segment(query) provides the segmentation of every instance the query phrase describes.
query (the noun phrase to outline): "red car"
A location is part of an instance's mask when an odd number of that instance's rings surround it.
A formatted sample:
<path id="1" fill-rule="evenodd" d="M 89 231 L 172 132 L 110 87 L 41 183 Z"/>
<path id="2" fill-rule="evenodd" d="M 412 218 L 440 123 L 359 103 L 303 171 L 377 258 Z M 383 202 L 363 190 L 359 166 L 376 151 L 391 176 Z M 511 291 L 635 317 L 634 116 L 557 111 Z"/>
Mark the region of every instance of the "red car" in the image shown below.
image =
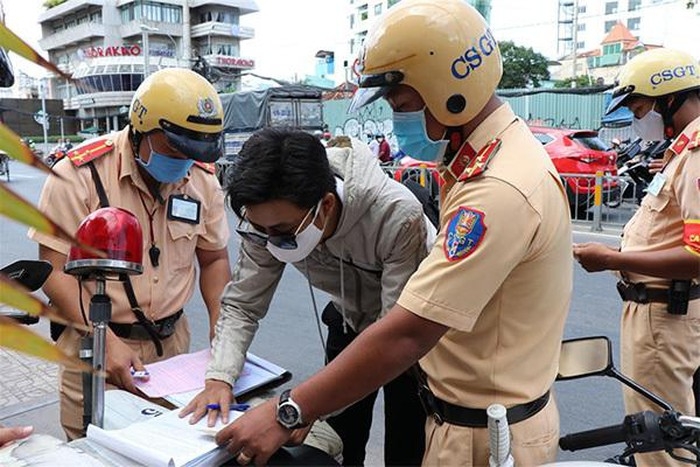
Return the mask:
<path id="1" fill-rule="evenodd" d="M 530 128 L 534 135 L 544 146 L 557 170 L 564 181 L 571 209 L 572 215 L 584 215 L 593 204 L 596 172 L 601 171 L 604 175 L 602 185 L 602 201 L 611 204 L 620 196 L 618 182 L 607 177 L 617 176 L 617 153 L 598 137 L 598 132 L 594 130 L 565 129 L 531 126 Z M 587 177 L 575 177 L 576 174 L 583 174 Z"/>

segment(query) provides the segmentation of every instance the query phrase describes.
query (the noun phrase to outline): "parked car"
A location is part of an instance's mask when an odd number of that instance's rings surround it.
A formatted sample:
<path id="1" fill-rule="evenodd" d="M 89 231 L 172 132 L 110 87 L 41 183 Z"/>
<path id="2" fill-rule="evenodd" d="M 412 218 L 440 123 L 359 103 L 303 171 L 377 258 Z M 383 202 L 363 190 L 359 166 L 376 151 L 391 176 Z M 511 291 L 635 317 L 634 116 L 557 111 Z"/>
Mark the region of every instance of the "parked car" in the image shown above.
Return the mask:
<path id="1" fill-rule="evenodd" d="M 618 181 L 608 178 L 617 175 L 617 153 L 600 138 L 597 131 L 593 130 L 566 129 L 532 126 L 530 128 L 534 135 L 544 146 L 557 170 L 562 176 L 571 208 L 572 215 L 578 215 L 583 216 L 593 204 L 595 189 L 595 176 L 598 171 L 602 172 L 604 176 L 602 186 L 602 201 L 611 204 L 620 197 L 620 191 Z M 587 177 L 574 177 L 575 173 L 585 175 Z"/>

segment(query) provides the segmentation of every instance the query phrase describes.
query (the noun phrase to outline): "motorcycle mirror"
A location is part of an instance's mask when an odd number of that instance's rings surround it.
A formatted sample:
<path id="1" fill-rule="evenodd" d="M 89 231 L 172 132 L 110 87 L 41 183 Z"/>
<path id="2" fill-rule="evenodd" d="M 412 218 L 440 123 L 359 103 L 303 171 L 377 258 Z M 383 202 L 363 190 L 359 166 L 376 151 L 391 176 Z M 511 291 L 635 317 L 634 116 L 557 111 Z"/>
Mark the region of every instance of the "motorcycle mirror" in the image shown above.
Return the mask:
<path id="1" fill-rule="evenodd" d="M 605 375 L 609 368 L 612 367 L 612 362 L 610 342 L 606 337 L 588 337 L 584 338 L 566 340 L 562 342 L 557 380 L 566 380 L 580 378 L 590 376 L 596 376 Z"/>
<path id="2" fill-rule="evenodd" d="M 610 340 L 604 336 L 593 336 L 566 340 L 562 341 L 557 380 L 561 381 L 592 376 L 606 376 L 614 378 L 656 404 L 665 410 L 674 410 L 669 403 L 623 374 L 615 368 L 612 358 L 612 350 Z"/>
<path id="3" fill-rule="evenodd" d="M 42 286 L 49 276 L 53 268 L 50 262 L 41 260 L 18 260 L 0 269 L 1 272 L 11 279 L 16 281 L 31 291 L 36 291 Z"/>

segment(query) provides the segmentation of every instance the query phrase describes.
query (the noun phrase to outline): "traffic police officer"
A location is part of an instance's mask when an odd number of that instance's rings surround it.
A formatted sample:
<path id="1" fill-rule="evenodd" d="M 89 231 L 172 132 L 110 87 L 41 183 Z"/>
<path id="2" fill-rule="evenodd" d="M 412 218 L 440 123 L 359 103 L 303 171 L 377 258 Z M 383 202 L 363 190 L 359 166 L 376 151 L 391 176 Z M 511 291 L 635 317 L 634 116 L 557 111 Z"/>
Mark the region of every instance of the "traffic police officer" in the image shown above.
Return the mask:
<path id="1" fill-rule="evenodd" d="M 270 402 L 243 416 L 217 434 L 217 441 L 244 460 L 264 464 L 272 452 L 290 437 L 290 428 L 301 426 L 353 402 L 421 359 L 424 401 L 431 414 L 426 425 L 425 465 L 484 465 L 488 463 L 488 435 L 485 409 L 494 402 L 508 407 L 516 464 L 535 465 L 554 460 L 557 451 L 558 411 L 549 391 L 557 373 L 560 344 L 572 290 L 572 271 L 570 217 L 564 190 L 549 157 L 524 123 L 494 93 L 503 71 L 499 49 L 483 17 L 472 7 L 460 0 L 405 0 L 388 10 L 368 32 L 360 62 L 360 89 L 353 100 L 357 107 L 383 95 L 394 111 L 393 129 L 401 148 L 413 158 L 437 161 L 445 183 L 442 189 L 441 229 L 434 247 L 407 284 L 394 308 L 383 318 L 366 329 L 343 353 L 311 379 L 296 387 L 278 403 Z"/>
<path id="2" fill-rule="evenodd" d="M 144 230 L 144 274 L 132 277 L 130 284 L 108 281 L 107 292 L 112 301 L 112 315 L 106 341 L 106 366 L 109 383 L 136 393 L 130 370 L 144 370 L 143 364 L 188 352 L 190 339 L 189 326 L 182 310 L 195 289 L 195 257 L 200 267 L 200 289 L 209 314 L 211 337 L 218 316 L 220 295 L 231 276 L 227 248 L 229 233 L 223 203 L 223 194 L 211 164 L 222 155 L 223 112 L 220 100 L 213 86 L 193 71 L 182 69 L 165 69 L 152 74 L 139 86 L 132 100 L 129 125 L 121 131 L 87 142 L 73 150 L 53 168 L 62 177 L 48 177 L 38 206 L 67 231 L 73 233 L 88 214 L 106 205 L 124 208 L 137 217 Z M 54 237 L 30 230 L 30 237 L 39 243 L 39 257 L 52 263 L 54 270 L 42 289 L 71 322 L 83 322 L 94 284 L 87 283 L 81 290 L 73 277 L 64 273 L 63 268 L 70 245 Z M 81 373 L 63 369 L 60 376 L 61 422 L 69 440 L 83 435 Z M 69 327 L 61 332 L 56 345 L 69 355 L 77 356 L 81 334 Z"/>
<path id="3" fill-rule="evenodd" d="M 619 271 L 621 279 L 617 287 L 624 302 L 621 322 L 621 369 L 636 381 L 662 397 L 681 413 L 692 414 L 696 411 L 692 388 L 693 375 L 700 366 L 700 291 L 696 282 L 700 269 L 700 256 L 688 254 L 685 250 L 699 251 L 700 243 L 700 72 L 697 60 L 687 53 L 670 49 L 660 48 L 644 52 L 634 58 L 621 70 L 607 114 L 624 105 L 634 113 L 633 127 L 639 136 L 647 140 L 674 138 L 663 159 L 663 169 L 656 174 L 638 210 L 624 228 L 620 250 L 596 243 L 574 245 L 574 255 L 588 272 L 607 270 Z M 660 411 L 659 407 L 632 391 L 624 390 L 626 412 L 633 413 L 645 410 Z M 664 452 L 634 455 L 638 466 L 683 465 Z"/>

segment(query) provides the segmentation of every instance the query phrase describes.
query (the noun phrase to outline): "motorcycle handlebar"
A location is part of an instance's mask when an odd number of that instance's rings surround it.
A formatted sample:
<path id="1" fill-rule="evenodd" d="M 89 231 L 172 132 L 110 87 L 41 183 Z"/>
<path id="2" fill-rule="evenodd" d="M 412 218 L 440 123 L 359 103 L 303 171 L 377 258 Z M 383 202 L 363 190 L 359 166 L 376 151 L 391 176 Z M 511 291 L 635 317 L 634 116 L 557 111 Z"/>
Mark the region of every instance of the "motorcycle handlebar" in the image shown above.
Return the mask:
<path id="1" fill-rule="evenodd" d="M 627 440 L 627 432 L 625 423 L 610 426 L 578 433 L 570 434 L 560 438 L 559 443 L 560 448 L 567 451 L 574 451 L 623 442 Z"/>

